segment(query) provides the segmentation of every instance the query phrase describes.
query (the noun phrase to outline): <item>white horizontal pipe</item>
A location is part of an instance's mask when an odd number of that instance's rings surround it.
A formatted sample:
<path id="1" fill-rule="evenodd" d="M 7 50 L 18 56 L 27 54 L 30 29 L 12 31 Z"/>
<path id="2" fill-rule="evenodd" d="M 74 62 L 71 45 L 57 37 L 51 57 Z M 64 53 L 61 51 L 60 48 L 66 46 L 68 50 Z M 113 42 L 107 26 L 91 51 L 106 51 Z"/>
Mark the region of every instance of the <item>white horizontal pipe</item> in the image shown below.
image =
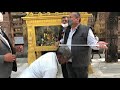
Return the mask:
<path id="1" fill-rule="evenodd" d="M 98 45 L 93 45 L 81 44 L 74 44 L 70 45 L 64 44 L 59 44 L 59 46 L 100 46 Z M 105 44 L 105 46 L 106 46 L 106 45 Z"/>

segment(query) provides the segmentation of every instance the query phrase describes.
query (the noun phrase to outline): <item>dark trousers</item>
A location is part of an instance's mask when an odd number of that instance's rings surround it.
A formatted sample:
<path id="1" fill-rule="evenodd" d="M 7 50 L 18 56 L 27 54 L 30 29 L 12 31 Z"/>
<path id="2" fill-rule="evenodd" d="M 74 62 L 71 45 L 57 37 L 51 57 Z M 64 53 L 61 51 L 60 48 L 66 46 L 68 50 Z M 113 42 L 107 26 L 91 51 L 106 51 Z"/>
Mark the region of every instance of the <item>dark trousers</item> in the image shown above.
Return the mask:
<path id="1" fill-rule="evenodd" d="M 69 78 L 88 78 L 88 66 L 74 67 L 72 67 L 72 63 L 70 62 L 68 63 L 67 63 L 68 77 Z"/>
<path id="2" fill-rule="evenodd" d="M 68 78 L 68 72 L 66 68 L 66 64 L 63 64 L 61 65 L 62 69 L 63 77 L 66 78 Z"/>

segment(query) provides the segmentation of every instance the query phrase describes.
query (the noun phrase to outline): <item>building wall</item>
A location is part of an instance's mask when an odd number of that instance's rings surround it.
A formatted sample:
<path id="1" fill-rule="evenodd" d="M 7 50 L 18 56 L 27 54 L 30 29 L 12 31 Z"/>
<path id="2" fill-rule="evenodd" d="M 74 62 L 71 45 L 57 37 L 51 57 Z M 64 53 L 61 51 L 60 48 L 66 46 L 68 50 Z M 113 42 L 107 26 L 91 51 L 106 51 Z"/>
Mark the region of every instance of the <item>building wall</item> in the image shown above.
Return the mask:
<path id="1" fill-rule="evenodd" d="M 120 53 L 120 15 L 118 18 L 118 49 Z"/>
<path id="2" fill-rule="evenodd" d="M 0 22 L 0 26 L 2 26 L 2 28 L 9 38 L 13 46 L 15 46 L 15 42 L 14 37 L 18 35 L 19 33 L 18 32 L 20 31 L 16 32 L 18 31 L 15 32 L 15 28 L 19 28 L 17 29 L 22 28 L 22 27 L 23 23 L 25 25 L 22 21 L 23 21 L 19 16 L 21 13 L 19 15 L 19 11 L 18 13 L 16 12 L 4 12 L 3 17 L 3 22 Z M 26 36 L 28 35 L 26 35 L 27 33 L 24 34 L 25 36 L 23 36 L 23 33 L 25 32 L 24 29 L 21 29 L 21 32 L 20 33 L 22 33 L 22 35 L 25 39 L 24 43 L 25 41 L 25 45 L 24 49 L 25 47 L 23 54 L 22 52 L 20 53 L 17 52 L 18 56 L 23 55 L 21 56 L 25 56 L 27 53 L 27 41 Z M 17 18 L 17 14 L 19 19 L 20 18 L 20 20 L 18 20 L 18 22 L 13 21 L 13 18 Z M 13 17 L 13 14 L 16 14 L 16 17 Z"/>
<path id="3" fill-rule="evenodd" d="M 9 12 L 5 12 L 3 15 L 3 22 L 0 22 L 0 26 L 2 26 L 2 28 L 9 38 L 11 42 L 13 41 L 13 37 L 12 32 L 13 34 L 12 30 L 11 21 L 11 17 Z"/>
<path id="4" fill-rule="evenodd" d="M 23 12 L 11 12 L 12 18 L 13 32 L 14 39 L 15 41 L 15 47 L 20 46 L 18 45 L 23 45 L 24 49 L 24 51 L 22 52 L 17 52 L 18 57 L 22 57 L 27 56 L 27 35 L 26 30 L 27 32 L 26 28 L 26 24 L 25 21 L 20 17 L 24 17 L 26 14 Z M 20 41 L 16 39 L 16 38 L 20 39 L 21 37 L 21 39 L 23 42 L 23 43 Z"/>

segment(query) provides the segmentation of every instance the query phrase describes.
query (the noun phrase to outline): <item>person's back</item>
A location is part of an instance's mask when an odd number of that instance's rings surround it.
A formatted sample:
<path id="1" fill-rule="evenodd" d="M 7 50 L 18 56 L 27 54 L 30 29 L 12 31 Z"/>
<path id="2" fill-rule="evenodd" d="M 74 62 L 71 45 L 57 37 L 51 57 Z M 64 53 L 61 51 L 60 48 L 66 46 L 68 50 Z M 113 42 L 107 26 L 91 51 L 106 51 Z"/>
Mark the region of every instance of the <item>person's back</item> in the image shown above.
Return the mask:
<path id="1" fill-rule="evenodd" d="M 56 77 L 62 78 L 62 76 L 61 65 L 58 63 L 56 53 L 54 52 L 49 52 L 45 54 L 40 57 L 29 66 L 18 78 L 58 78 Z"/>

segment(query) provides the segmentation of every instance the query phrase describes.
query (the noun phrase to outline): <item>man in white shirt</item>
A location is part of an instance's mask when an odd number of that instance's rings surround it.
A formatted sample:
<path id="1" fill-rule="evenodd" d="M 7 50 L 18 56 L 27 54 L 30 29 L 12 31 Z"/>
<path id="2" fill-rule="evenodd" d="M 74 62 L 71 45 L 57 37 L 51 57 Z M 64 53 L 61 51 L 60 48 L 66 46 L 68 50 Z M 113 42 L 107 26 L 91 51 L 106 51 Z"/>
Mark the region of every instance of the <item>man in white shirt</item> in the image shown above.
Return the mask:
<path id="1" fill-rule="evenodd" d="M 63 78 L 63 76 L 61 66 L 60 64 L 64 64 L 64 63 L 68 62 L 68 61 L 71 57 L 71 53 L 70 49 L 66 46 L 62 47 L 59 47 L 57 51 L 55 52 L 49 52 L 43 55 L 33 62 L 28 68 L 24 70 L 20 76 L 17 78 Z"/>
<path id="2" fill-rule="evenodd" d="M 97 42 L 91 29 L 87 26 L 80 24 L 81 20 L 81 17 L 79 12 L 71 12 L 69 18 L 69 25 L 66 30 L 64 37 L 64 43 L 62 43 L 68 45 L 68 46 L 72 53 L 72 60 L 71 58 L 67 64 L 68 77 L 71 78 L 88 78 L 88 67 L 90 63 L 91 49 L 92 47 L 92 49 L 101 48 L 107 49 L 107 46 L 106 46 L 108 43 L 101 41 Z M 57 46 L 57 43 L 56 44 Z"/>

